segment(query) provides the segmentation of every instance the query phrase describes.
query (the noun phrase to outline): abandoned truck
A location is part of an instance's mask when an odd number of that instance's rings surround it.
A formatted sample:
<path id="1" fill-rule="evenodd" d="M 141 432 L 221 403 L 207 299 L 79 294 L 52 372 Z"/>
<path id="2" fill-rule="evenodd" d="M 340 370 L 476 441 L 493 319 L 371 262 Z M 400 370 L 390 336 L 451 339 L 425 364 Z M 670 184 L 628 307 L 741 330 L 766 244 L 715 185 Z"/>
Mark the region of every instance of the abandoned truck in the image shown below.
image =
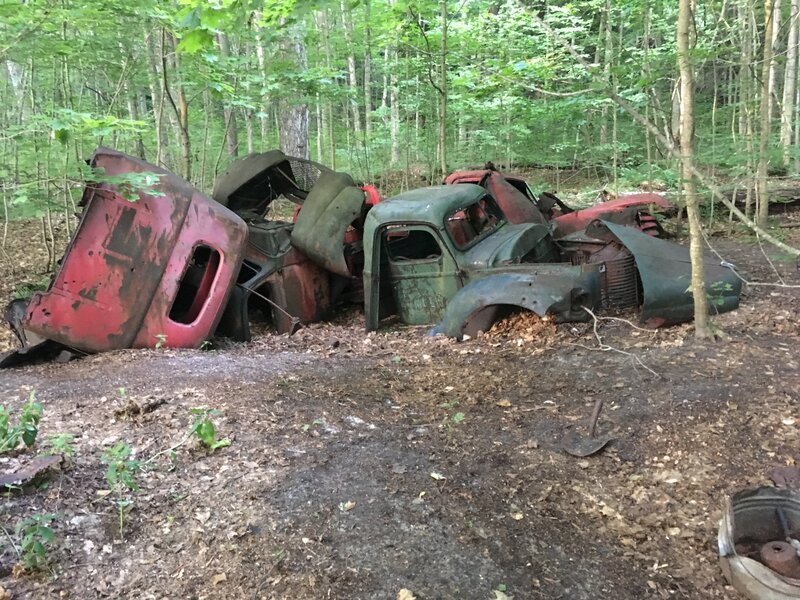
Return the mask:
<path id="1" fill-rule="evenodd" d="M 172 173 L 116 151 L 99 148 L 89 163 L 113 178 L 132 173 L 157 174 L 156 185 L 135 191 L 136 201 L 129 201 L 130 189 L 108 180 L 86 185 L 81 220 L 48 290 L 8 312 L 18 315 L 12 324 L 25 348 L 0 362 L 7 366 L 46 351 L 65 348 L 86 353 L 133 347 L 196 347 L 215 334 L 246 340 L 250 337 L 249 322 L 259 311 L 282 331 L 290 331 L 298 324 L 324 319 L 332 306 L 343 299 L 363 302 L 368 331 L 376 329 L 383 317 L 394 314 L 407 324 L 438 324 L 434 331 L 457 337 L 487 328 L 510 310 L 525 309 L 563 321 L 587 319 L 587 309 L 640 306 L 642 319 L 653 327 L 692 319 L 688 250 L 682 247 L 610 221 L 594 221 L 587 229 L 554 238 L 549 222 L 511 223 L 491 192 L 475 183 L 421 188 L 379 203 L 373 188 L 357 186 L 348 175 L 276 152 L 250 156 L 218 185 L 212 200 Z M 730 269 L 709 264 L 706 289 L 717 312 L 736 308 L 742 282 Z M 268 205 L 281 195 L 301 205 L 295 223 L 267 220 Z"/>
<path id="2" fill-rule="evenodd" d="M 364 228 L 364 283 L 366 329 L 376 330 L 383 313 L 397 313 L 405 324 L 439 323 L 432 332 L 458 337 L 486 329 L 511 310 L 527 309 L 541 316 L 552 315 L 559 321 L 585 320 L 589 315 L 587 309 L 641 307 L 641 319 L 653 327 L 687 321 L 693 317 L 693 300 L 688 290 L 691 274 L 688 250 L 670 242 L 652 237 L 636 229 L 605 221 L 594 221 L 584 232 L 569 234 L 556 241 L 547 225 L 536 223 L 510 224 L 493 196 L 476 184 L 420 188 L 380 203 L 368 212 Z M 715 309 L 722 313 L 737 307 L 742 282 L 730 268 L 711 264 L 706 271 L 707 291 L 713 296 Z"/>
<path id="3" fill-rule="evenodd" d="M 535 196 L 526 181 L 517 177 L 505 175 L 489 165 L 487 169 L 455 172 L 446 177 L 443 183 L 449 185 L 467 183 L 482 185 L 493 196 L 511 223 L 549 223 L 556 239 L 584 229 L 594 220 L 600 219 L 637 228 L 651 236 L 661 237 L 664 233 L 654 213 L 670 214 L 677 211 L 676 207 L 661 195 L 649 192 L 629 194 L 599 203 L 591 207 L 577 210 L 568 206 L 552 193 L 546 192 Z"/>

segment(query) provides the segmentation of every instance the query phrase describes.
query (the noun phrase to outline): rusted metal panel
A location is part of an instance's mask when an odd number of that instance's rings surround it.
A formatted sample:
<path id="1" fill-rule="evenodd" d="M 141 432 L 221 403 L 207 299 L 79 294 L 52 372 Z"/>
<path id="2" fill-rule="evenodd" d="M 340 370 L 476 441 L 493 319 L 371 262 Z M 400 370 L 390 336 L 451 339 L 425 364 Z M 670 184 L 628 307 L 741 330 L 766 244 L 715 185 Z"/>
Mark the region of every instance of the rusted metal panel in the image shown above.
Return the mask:
<path id="1" fill-rule="evenodd" d="M 795 577 L 799 566 L 796 549 L 790 544 L 784 543 L 800 530 L 800 496 L 793 490 L 770 487 L 740 490 L 727 501 L 725 511 L 719 527 L 718 544 L 721 568 L 726 578 L 737 591 L 753 600 L 800 600 L 800 581 Z M 777 562 L 775 556 L 764 557 L 765 546 L 777 543 L 784 560 Z M 774 549 L 768 547 L 769 552 L 774 555 Z"/>
<path id="2" fill-rule="evenodd" d="M 251 303 L 268 315 L 279 333 L 291 332 L 296 323 L 307 323 L 321 320 L 330 308 L 330 275 L 290 244 L 291 223 L 258 221 L 249 223 L 249 236 L 236 286 L 227 305 L 217 333 L 242 341 L 250 341 Z"/>
<path id="3" fill-rule="evenodd" d="M 694 317 L 694 301 L 690 290 L 691 280 L 691 262 L 688 248 L 663 240 L 651 237 L 633 228 L 605 221 L 592 225 L 587 232 L 602 237 L 605 228 L 634 255 L 643 290 L 643 301 L 640 318 L 654 327 L 689 321 Z M 709 254 L 705 266 L 705 290 L 709 300 L 709 311 L 713 314 L 727 312 L 738 307 L 742 281 L 729 266 L 721 264 Z"/>
<path id="4" fill-rule="evenodd" d="M 568 235 L 573 232 L 582 231 L 594 220 L 600 219 L 622 225 L 633 226 L 647 234 L 656 237 L 661 234 L 661 230 L 656 219 L 652 216 L 652 212 L 667 212 L 675 209 L 674 205 L 658 194 L 652 193 L 634 193 L 581 210 L 577 210 L 557 217 L 552 221 L 555 225 L 554 235 L 558 238 Z"/>
<path id="5" fill-rule="evenodd" d="M 557 322 L 566 321 L 586 320 L 589 315 L 582 307 L 593 309 L 600 303 L 599 269 L 595 266 L 575 267 L 564 265 L 557 273 L 499 273 L 471 282 L 459 291 L 448 304 L 441 321 L 430 333 L 435 334 L 441 333 L 459 339 L 466 335 L 474 336 L 478 331 L 487 331 L 496 320 L 501 317 L 508 308 L 520 308 L 532 311 L 540 316 L 553 315 Z"/>
<path id="6" fill-rule="evenodd" d="M 675 206 L 658 193 L 634 193 L 581 210 L 572 210 L 552 194 L 542 194 L 539 198 L 535 198 L 524 180 L 494 170 L 486 169 L 470 171 L 454 172 L 445 179 L 445 184 L 460 184 L 469 183 L 481 185 L 493 195 L 511 223 L 540 223 L 551 222 L 554 227 L 553 235 L 557 239 L 584 230 L 593 220 L 600 219 L 635 227 L 656 238 L 664 233 L 652 212 L 670 212 L 675 210 Z"/>
<path id="7" fill-rule="evenodd" d="M 352 276 L 344 253 L 346 232 L 353 222 L 361 215 L 365 201 L 365 192 L 357 186 L 349 176 L 343 173 L 330 172 L 322 174 L 312 189 L 298 214 L 292 236 L 292 244 L 319 265 L 331 272 L 346 277 Z"/>
<path id="8" fill-rule="evenodd" d="M 302 204 L 322 173 L 331 172 L 328 168 L 309 160 L 288 156 L 279 150 L 272 150 L 267 152 L 250 154 L 232 163 L 227 170 L 215 180 L 212 195 L 213 199 L 240 215 L 264 216 L 270 204 L 281 195 L 298 204 Z"/>
<path id="9" fill-rule="evenodd" d="M 247 229 L 241 218 L 200 193 L 174 174 L 113 150 L 99 148 L 91 159 L 91 166 L 102 168 L 108 176 L 137 172 L 152 172 L 159 175 L 159 183 L 153 187 L 163 196 L 139 192 L 137 202 L 129 202 L 110 184 L 87 185 L 82 201 L 84 212 L 52 284 L 46 292 L 33 294 L 25 320 L 24 327 L 43 337 L 83 351 L 96 352 L 129 347 L 151 347 L 161 339 L 170 347 L 196 347 L 214 331 L 231 290 L 240 265 Z M 193 286 L 190 278 L 199 274 L 199 281 Z"/>

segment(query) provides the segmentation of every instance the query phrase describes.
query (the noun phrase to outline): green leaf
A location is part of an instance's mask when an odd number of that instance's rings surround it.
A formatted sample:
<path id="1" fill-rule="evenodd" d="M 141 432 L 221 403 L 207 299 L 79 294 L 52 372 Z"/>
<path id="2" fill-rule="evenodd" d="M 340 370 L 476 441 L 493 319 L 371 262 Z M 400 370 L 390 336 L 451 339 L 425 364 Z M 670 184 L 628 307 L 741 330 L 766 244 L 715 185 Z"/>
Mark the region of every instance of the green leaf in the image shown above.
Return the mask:
<path id="1" fill-rule="evenodd" d="M 56 129 L 54 132 L 54 136 L 56 140 L 60 142 L 61 144 L 66 146 L 69 142 L 71 137 L 68 129 Z"/>
<path id="2" fill-rule="evenodd" d="M 204 29 L 194 29 L 183 37 L 177 47 L 177 51 L 189 54 L 193 54 L 213 46 L 214 40 L 213 35 L 208 31 Z"/>

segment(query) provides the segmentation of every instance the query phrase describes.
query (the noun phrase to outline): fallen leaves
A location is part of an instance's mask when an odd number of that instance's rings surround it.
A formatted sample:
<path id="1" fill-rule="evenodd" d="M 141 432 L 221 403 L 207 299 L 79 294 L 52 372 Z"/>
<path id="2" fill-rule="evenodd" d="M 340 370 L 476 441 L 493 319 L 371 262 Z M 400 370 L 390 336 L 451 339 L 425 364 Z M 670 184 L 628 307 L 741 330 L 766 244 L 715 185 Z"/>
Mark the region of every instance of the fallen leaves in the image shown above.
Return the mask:
<path id="1" fill-rule="evenodd" d="M 211 583 L 214 587 L 220 583 L 227 581 L 227 577 L 225 573 L 215 574 L 211 579 Z"/>
<path id="2" fill-rule="evenodd" d="M 354 501 L 347 501 L 345 502 L 340 502 L 338 506 L 339 510 L 342 512 L 348 512 L 355 508 L 356 504 Z"/>
<path id="3" fill-rule="evenodd" d="M 410 590 L 403 588 L 398 592 L 396 600 L 416 600 L 416 598 Z"/>

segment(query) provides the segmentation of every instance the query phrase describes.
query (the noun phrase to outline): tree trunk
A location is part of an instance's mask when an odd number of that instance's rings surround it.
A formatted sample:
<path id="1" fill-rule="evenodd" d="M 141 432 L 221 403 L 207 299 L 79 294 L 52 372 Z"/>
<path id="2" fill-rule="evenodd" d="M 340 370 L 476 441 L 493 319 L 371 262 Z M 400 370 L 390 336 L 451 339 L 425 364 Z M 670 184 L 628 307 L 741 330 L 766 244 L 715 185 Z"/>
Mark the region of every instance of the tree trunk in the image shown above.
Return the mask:
<path id="1" fill-rule="evenodd" d="M 611 25 L 611 11 L 612 9 L 611 0 L 605 0 L 604 16 L 602 22 L 602 32 L 604 40 L 603 46 L 604 50 L 603 59 L 603 71 L 607 81 L 611 76 L 611 67 L 613 52 L 613 41 Z M 608 106 L 603 104 L 601 115 L 600 136 L 600 145 L 608 144 Z"/>
<path id="2" fill-rule="evenodd" d="M 166 30 L 162 30 L 162 63 L 163 93 L 168 97 L 177 118 L 177 133 L 180 141 L 181 157 L 181 165 L 180 174 L 186 181 L 191 181 L 192 162 L 189 129 L 189 106 L 184 87 L 180 79 L 180 57 L 175 51 L 175 40 L 171 33 L 167 35 Z M 167 37 L 172 51 L 174 71 L 178 80 L 176 93 L 177 99 L 173 98 L 168 82 L 168 78 Z"/>
<path id="3" fill-rule="evenodd" d="M 790 26 L 787 45 L 787 53 L 781 111 L 781 122 L 780 139 L 783 150 L 783 163 L 786 168 L 790 169 L 792 138 L 794 119 L 797 76 L 798 46 L 798 19 L 800 19 L 800 0 L 791 0 L 790 21 Z"/>
<path id="4" fill-rule="evenodd" d="M 350 91 L 351 97 L 350 104 L 352 112 L 353 128 L 357 138 L 360 138 L 362 129 L 358 100 L 359 93 L 354 49 L 353 42 L 353 28 L 351 12 L 345 0 L 341 0 L 341 8 L 345 41 L 348 51 L 347 60 Z"/>
<path id="5" fill-rule="evenodd" d="M 691 0 L 680 0 L 677 30 L 677 45 L 680 76 L 680 144 L 683 187 L 688 215 L 690 238 L 690 252 L 692 271 L 691 286 L 694 303 L 694 314 L 695 336 L 700 339 L 713 339 L 713 334 L 709 326 L 708 313 L 708 303 L 704 284 L 703 243 L 697 194 L 693 175 L 694 137 L 694 121 L 693 117 L 694 99 L 694 87 L 693 68 L 690 51 Z"/>
<path id="6" fill-rule="evenodd" d="M 765 0 L 764 6 L 765 14 L 765 25 L 763 51 L 761 96 L 760 105 L 760 142 L 757 173 L 757 186 L 758 190 L 757 199 L 758 204 L 757 223 L 762 228 L 766 227 L 768 216 L 768 202 L 767 175 L 769 159 L 769 146 L 771 122 L 771 100 L 772 90 L 770 86 L 770 74 L 773 62 L 772 35 L 774 22 L 773 13 L 773 0 Z"/>
<path id="7" fill-rule="evenodd" d="M 223 98 L 223 113 L 226 135 L 226 140 L 228 155 L 232 158 L 238 157 L 239 151 L 238 132 L 236 114 L 233 108 L 226 103 Z M 225 59 L 230 59 L 230 50 L 227 36 L 223 33 L 217 33 L 217 39 L 221 55 Z"/>
<path id="8" fill-rule="evenodd" d="M 365 145 L 365 149 L 370 142 L 372 137 L 372 122 L 371 115 L 372 111 L 371 68 L 371 50 L 370 21 L 371 7 L 370 0 L 363 0 L 365 17 L 364 34 L 364 42 L 365 46 L 364 53 L 364 80 L 363 84 L 364 92 L 364 97 Z"/>
<path id="9" fill-rule="evenodd" d="M 447 117 L 448 95 L 447 66 L 447 39 L 448 19 L 447 0 L 440 0 L 441 40 L 440 71 L 440 82 L 439 84 L 440 90 L 438 139 L 439 147 L 440 169 L 442 177 L 446 176 L 448 171 L 447 162 Z"/>
<path id="10" fill-rule="evenodd" d="M 308 127 L 309 121 L 309 111 L 307 105 L 293 102 L 291 98 L 285 97 L 279 102 L 280 121 L 281 125 L 279 133 L 280 149 L 288 155 L 308 159 L 309 155 Z M 307 51 L 304 37 L 305 31 L 300 23 L 287 28 L 281 47 L 284 56 L 293 62 L 297 71 L 307 71 Z"/>
<path id="11" fill-rule="evenodd" d="M 324 134 L 327 139 L 328 151 L 329 158 L 327 163 L 332 169 L 336 169 L 336 157 L 335 134 L 333 112 L 333 100 L 327 99 L 323 108 L 323 122 L 325 126 Z M 332 55 L 330 41 L 330 35 L 328 23 L 328 11 L 325 9 L 317 13 L 317 25 L 322 37 L 326 69 L 330 74 L 332 66 Z"/>
<path id="12" fill-rule="evenodd" d="M 148 83 L 155 127 L 156 148 L 155 157 L 155 165 L 170 168 L 165 159 L 165 149 L 168 145 L 168 141 L 165 136 L 163 121 L 164 98 L 163 89 L 163 80 L 160 69 L 161 63 L 155 41 L 156 37 L 151 31 L 146 31 L 145 35 L 148 64 Z"/>
<path id="13" fill-rule="evenodd" d="M 782 0 L 773 0 L 772 12 L 773 16 L 772 23 L 772 30 L 771 43 L 773 60 L 771 62 L 769 74 L 770 104 L 770 119 L 771 121 L 775 113 L 774 108 L 777 97 L 775 96 L 777 87 L 776 86 L 777 61 L 773 58 L 778 55 L 777 51 L 779 39 L 780 29 L 781 8 Z"/>

